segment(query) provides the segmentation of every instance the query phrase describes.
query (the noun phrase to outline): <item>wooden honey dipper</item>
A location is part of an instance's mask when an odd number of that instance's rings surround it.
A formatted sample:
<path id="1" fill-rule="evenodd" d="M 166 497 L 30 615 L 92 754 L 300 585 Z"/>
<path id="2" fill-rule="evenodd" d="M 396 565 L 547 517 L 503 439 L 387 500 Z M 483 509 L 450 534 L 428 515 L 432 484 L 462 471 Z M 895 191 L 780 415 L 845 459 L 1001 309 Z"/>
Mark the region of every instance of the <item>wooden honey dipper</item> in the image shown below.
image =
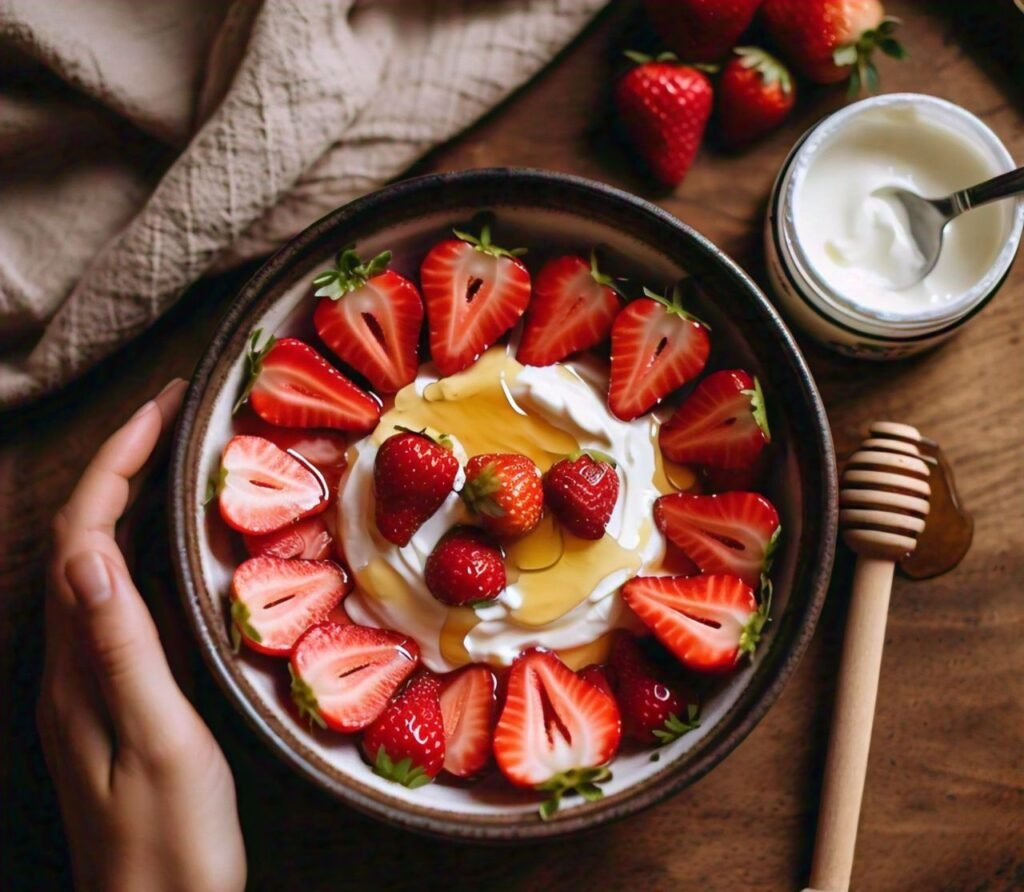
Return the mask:
<path id="1" fill-rule="evenodd" d="M 814 892 L 846 892 L 849 887 L 875 707 L 889 601 L 896 562 L 914 550 L 929 510 L 929 469 L 917 448 L 923 437 L 913 426 L 888 422 L 875 422 L 860 449 L 850 458 L 841 479 L 839 520 L 844 542 L 858 555 L 850 600 L 825 769 L 810 882 Z"/>

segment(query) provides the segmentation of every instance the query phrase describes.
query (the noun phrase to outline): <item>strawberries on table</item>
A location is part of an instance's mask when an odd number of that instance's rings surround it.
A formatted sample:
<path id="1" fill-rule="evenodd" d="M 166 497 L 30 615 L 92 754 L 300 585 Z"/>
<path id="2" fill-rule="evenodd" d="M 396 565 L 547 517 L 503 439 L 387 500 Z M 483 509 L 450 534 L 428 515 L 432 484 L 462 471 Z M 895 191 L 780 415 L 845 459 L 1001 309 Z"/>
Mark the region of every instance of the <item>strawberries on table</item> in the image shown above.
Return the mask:
<path id="1" fill-rule="evenodd" d="M 754 652 L 768 615 L 768 602 L 759 607 L 752 588 L 733 575 L 707 575 L 692 577 L 635 577 L 622 586 L 623 599 L 638 617 L 685 667 L 702 672 L 718 672 L 731 670 L 743 656 Z"/>
<path id="2" fill-rule="evenodd" d="M 404 430 L 388 438 L 378 450 L 374 463 L 375 513 L 377 528 L 384 538 L 399 546 L 407 545 L 416 531 L 437 511 L 452 491 L 460 467 L 450 448 L 450 441 L 443 437 L 437 440 L 423 432 Z"/>
<path id="3" fill-rule="evenodd" d="M 439 541 L 425 563 L 424 576 L 427 588 L 440 602 L 453 606 L 476 606 L 495 600 L 506 586 L 506 573 L 502 553 L 483 531 L 472 527 L 456 527 Z"/>
<path id="4" fill-rule="evenodd" d="M 413 789 L 430 783 L 442 769 L 445 759 L 445 732 L 440 701 L 441 683 L 437 676 L 424 670 L 412 678 L 399 695 L 364 732 L 362 746 L 365 755 L 379 776 Z"/>
<path id="5" fill-rule="evenodd" d="M 300 714 L 320 726 L 343 732 L 358 731 L 373 722 L 385 709 L 391 696 L 419 663 L 419 647 L 413 639 L 392 631 L 328 621 L 312 626 L 297 641 L 291 655 L 290 664 L 292 697 Z"/>
<path id="6" fill-rule="evenodd" d="M 654 516 L 657 526 L 671 542 L 680 548 L 706 573 L 724 573 L 739 577 L 749 585 L 756 586 L 769 567 L 781 533 L 779 518 L 774 506 L 763 496 L 750 492 L 726 492 L 715 495 L 701 495 L 681 492 L 660 497 L 655 503 Z"/>
<path id="7" fill-rule="evenodd" d="M 612 327 L 609 392 L 609 406 L 614 414 L 624 420 L 630 420 L 646 412 L 676 389 L 700 373 L 706 363 L 710 347 L 707 327 L 683 308 L 681 288 L 676 287 L 671 298 L 665 298 L 645 288 L 645 297 L 633 301 L 618 314 Z"/>
<path id="8" fill-rule="evenodd" d="M 765 402 L 758 380 L 742 370 L 720 370 L 705 377 L 676 411 L 659 429 L 659 443 L 664 455 L 672 461 L 705 465 L 726 469 L 743 469 L 752 467 L 770 440 Z"/>
<path id="9" fill-rule="evenodd" d="M 496 678 L 492 670 L 485 665 L 469 665 L 444 679 L 440 699 L 445 735 L 444 770 L 455 776 L 465 778 L 476 776 L 485 768 L 491 758 L 493 733 L 497 715 Z"/>
<path id="10" fill-rule="evenodd" d="M 873 92 L 878 84 L 878 74 L 871 57 L 876 48 L 895 58 L 902 58 L 907 54 L 893 35 L 899 20 L 885 17 L 880 0 L 764 0 L 760 16 L 770 37 L 783 56 L 803 75 L 816 83 L 831 83 L 851 79 L 851 92 L 855 94 L 863 88 Z"/>
<path id="11" fill-rule="evenodd" d="M 762 0 L 643 0 L 650 20 L 661 38 L 683 60 L 696 62 L 715 62 L 727 53 L 750 24 Z"/>
<path id="12" fill-rule="evenodd" d="M 312 625 L 323 622 L 351 589 L 351 580 L 342 568 L 328 561 L 314 560 L 288 560 L 275 557 L 263 556 L 249 559 L 235 569 L 230 590 L 232 630 L 249 647 L 261 653 L 280 656 L 288 656 L 298 638 Z"/>
<path id="13" fill-rule="evenodd" d="M 394 393 L 414 379 L 418 368 L 418 346 L 424 311 L 418 290 L 412 282 L 387 268 L 392 252 L 385 251 L 364 263 L 351 246 L 337 254 L 335 266 L 314 278 L 315 295 L 322 298 L 314 313 L 314 324 L 321 339 L 346 363 L 365 377 L 376 390 L 382 393 Z"/>
<path id="14" fill-rule="evenodd" d="M 541 818 L 550 818 L 558 809 L 562 796 L 573 791 L 590 800 L 601 798 L 602 793 L 597 784 L 611 777 L 606 765 L 617 751 L 621 736 L 621 717 L 614 699 L 570 670 L 553 652 L 532 649 L 518 657 L 509 674 L 507 696 L 495 731 L 494 752 L 498 766 L 507 779 L 516 786 L 540 789 L 551 795 L 541 808 Z"/>
<path id="15" fill-rule="evenodd" d="M 483 225 L 479 237 L 454 229 L 455 238 L 440 242 L 431 249 L 422 262 L 420 276 L 428 320 L 431 357 L 443 377 L 464 370 L 515 324 L 526 309 L 530 298 L 530 276 L 519 257 L 526 249 L 506 249 L 491 243 L 490 225 Z"/>
<path id="16" fill-rule="evenodd" d="M 522 536 L 533 530 L 541 519 L 544 498 L 541 471 L 528 456 L 512 453 L 492 453 L 474 456 L 468 461 L 465 469 L 466 479 L 461 495 L 467 506 L 479 516 L 481 525 L 495 535 L 506 537 Z"/>
<path id="17" fill-rule="evenodd" d="M 616 84 L 614 94 L 615 107 L 626 134 L 635 151 L 656 179 L 665 186 L 673 187 L 682 182 L 698 151 L 712 108 L 712 85 L 708 77 L 695 67 L 683 64 L 669 54 L 654 58 L 630 52 L 630 57 L 638 64 L 623 75 Z"/>
<path id="18" fill-rule="evenodd" d="M 324 480 L 306 463 L 261 437 L 238 435 L 229 441 L 223 453 L 220 474 L 215 488 L 221 516 L 230 527 L 242 533 L 260 535 L 278 530 L 300 519 L 324 510 L 329 502 Z"/>
<path id="19" fill-rule="evenodd" d="M 550 467 L 544 478 L 544 496 L 546 505 L 566 529 L 583 539 L 594 540 L 602 538 L 615 507 L 619 491 L 619 480 L 614 459 L 595 450 L 583 450 L 558 461 Z"/>
<path id="20" fill-rule="evenodd" d="M 791 111 L 795 103 L 796 95 L 792 77 L 784 65 L 768 53 L 756 47 L 736 47 L 733 57 L 725 67 L 719 80 L 716 97 L 719 135 L 726 146 L 735 149 L 751 143 L 778 127 Z"/>
<path id="21" fill-rule="evenodd" d="M 516 358 L 525 365 L 546 366 L 564 359 L 572 354 L 598 345 L 608 337 L 614 318 L 622 304 L 612 278 L 599 270 L 595 253 L 591 253 L 590 263 L 575 254 L 556 257 L 545 264 L 535 278 L 532 296 L 525 316 L 522 336 Z"/>
<path id="22" fill-rule="evenodd" d="M 248 381 L 235 407 L 235 411 L 248 400 L 254 412 L 270 424 L 296 428 L 323 427 L 365 433 L 375 428 L 380 416 L 380 403 L 352 382 L 307 344 L 295 338 L 269 338 L 262 347 L 258 346 L 261 331 L 253 332 L 248 354 Z"/>

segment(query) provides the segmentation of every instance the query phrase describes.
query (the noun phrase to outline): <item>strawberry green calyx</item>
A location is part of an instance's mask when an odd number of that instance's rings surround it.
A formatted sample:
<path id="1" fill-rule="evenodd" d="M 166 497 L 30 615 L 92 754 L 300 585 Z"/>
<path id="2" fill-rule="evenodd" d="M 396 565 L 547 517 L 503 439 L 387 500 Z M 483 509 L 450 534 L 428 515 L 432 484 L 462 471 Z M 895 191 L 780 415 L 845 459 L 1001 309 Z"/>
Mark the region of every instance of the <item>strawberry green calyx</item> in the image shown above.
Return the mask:
<path id="1" fill-rule="evenodd" d="M 617 462 L 613 457 L 599 450 L 588 448 L 575 451 L 566 456 L 567 460 L 572 462 L 583 456 L 587 456 L 596 462 L 609 464 L 613 468 L 617 468 Z"/>
<path id="2" fill-rule="evenodd" d="M 245 383 L 239 396 L 232 408 L 232 414 L 236 414 L 247 401 L 255 383 L 261 372 L 263 362 L 278 340 L 271 334 L 263 345 L 259 347 L 259 340 L 262 334 L 262 329 L 255 329 L 251 335 L 246 355 L 246 372 Z"/>
<path id="3" fill-rule="evenodd" d="M 205 508 L 218 497 L 223 490 L 226 482 L 228 473 L 226 468 L 222 466 L 217 472 L 208 479 L 203 501 L 201 507 Z"/>
<path id="4" fill-rule="evenodd" d="M 474 479 L 466 483 L 460 493 L 461 498 L 470 510 L 477 514 L 498 518 L 504 516 L 505 510 L 490 497 L 500 490 L 502 485 L 494 464 L 492 463 L 485 466 Z"/>
<path id="5" fill-rule="evenodd" d="M 887 55 L 898 60 L 906 59 L 909 54 L 900 42 L 893 36 L 901 21 L 894 17 L 884 17 L 876 29 L 866 31 L 855 41 L 839 47 L 833 52 L 833 61 L 836 67 L 852 67 L 848 89 L 848 96 L 854 98 L 863 92 L 876 93 L 879 87 L 879 74 L 871 56 L 876 47 Z"/>
<path id="6" fill-rule="evenodd" d="M 733 51 L 739 58 L 740 63 L 744 68 L 753 69 L 759 73 L 765 86 L 778 85 L 784 94 L 790 94 L 793 90 L 793 81 L 788 69 L 778 59 L 759 47 L 749 46 L 735 47 Z"/>
<path id="7" fill-rule="evenodd" d="M 289 664 L 289 672 L 291 679 L 291 695 L 299 713 L 299 717 L 307 719 L 311 727 L 314 723 L 321 728 L 326 728 L 326 724 L 320 713 L 316 697 L 311 687 L 294 671 L 293 667 Z"/>
<path id="8" fill-rule="evenodd" d="M 459 239 L 469 244 L 476 250 L 489 256 L 514 258 L 519 257 L 527 253 L 527 248 L 506 249 L 491 242 L 490 223 L 485 223 L 481 228 L 479 237 L 458 229 L 453 229 L 454 235 Z"/>
<path id="9" fill-rule="evenodd" d="M 768 542 L 765 547 L 765 552 L 764 563 L 762 569 L 762 591 L 764 588 L 766 580 L 770 584 L 766 574 L 770 569 L 779 546 L 782 530 L 781 523 L 773 532 Z"/>
<path id="10" fill-rule="evenodd" d="M 751 408 L 754 419 L 765 435 L 768 442 L 772 441 L 767 414 L 767 409 L 762 389 L 759 380 L 754 376 L 754 385 L 753 389 L 744 390 L 740 392 L 751 400 Z"/>
<path id="11" fill-rule="evenodd" d="M 435 435 L 428 433 L 426 428 L 416 430 L 400 425 L 395 425 L 394 429 L 401 432 L 423 437 L 449 451 L 453 450 L 454 444 L 449 434 L 442 432 Z"/>
<path id="12" fill-rule="evenodd" d="M 626 281 L 624 278 L 615 278 L 601 271 L 599 267 L 598 252 L 596 245 L 591 251 L 590 258 L 590 274 L 593 280 L 600 285 L 610 288 L 623 299 L 625 296 L 619 283 Z"/>
<path id="13" fill-rule="evenodd" d="M 697 704 L 688 704 L 685 720 L 674 714 L 670 714 L 662 729 L 653 730 L 653 734 L 658 741 L 657 745 L 662 746 L 672 742 L 687 733 L 700 727 L 699 716 L 699 708 Z"/>
<path id="14" fill-rule="evenodd" d="M 770 619 L 770 611 L 772 599 L 772 584 L 766 575 L 762 575 L 762 602 L 760 606 L 742 629 L 738 648 L 740 655 L 753 655 L 760 640 L 764 627 Z"/>
<path id="15" fill-rule="evenodd" d="M 415 789 L 426 785 L 432 782 L 433 778 L 427 774 L 422 766 L 414 765 L 411 758 L 406 757 L 395 764 L 383 745 L 378 748 L 372 772 L 383 778 L 400 784 L 410 789 Z"/>
<path id="16" fill-rule="evenodd" d="M 684 296 L 684 287 L 678 282 L 672 289 L 671 294 L 662 295 L 644 286 L 643 291 L 644 296 L 655 301 L 663 306 L 667 311 L 684 319 L 698 324 L 711 332 L 711 327 L 698 317 L 687 311 L 682 304 Z M 687 287 L 686 292 L 691 290 Z"/>
<path id="17" fill-rule="evenodd" d="M 666 51 L 653 55 L 647 54 L 632 50 L 627 50 L 623 53 L 628 59 L 638 65 L 650 63 L 674 63 L 698 70 L 707 74 L 715 74 L 720 70 L 718 65 L 703 63 L 685 63 L 674 53 Z"/>
<path id="18" fill-rule="evenodd" d="M 233 621 L 230 630 L 232 644 L 236 654 L 240 647 L 242 633 L 253 642 L 258 643 L 262 641 L 262 635 L 250 624 L 251 613 L 247 605 L 241 601 L 236 600 L 231 603 L 231 616 Z"/>
<path id="19" fill-rule="evenodd" d="M 336 255 L 334 268 L 318 273 L 312 283 L 317 289 L 313 295 L 317 297 L 325 297 L 336 300 L 362 287 L 372 278 L 384 272 L 387 268 L 392 256 L 391 251 L 384 251 L 364 263 L 354 249 L 354 245 L 348 245 Z"/>
<path id="20" fill-rule="evenodd" d="M 591 802 L 601 799 L 604 793 L 597 785 L 612 779 L 612 773 L 606 765 L 596 767 L 571 769 L 557 774 L 547 781 L 536 786 L 536 790 L 552 794 L 539 806 L 539 814 L 542 820 L 548 820 L 557 813 L 564 795 L 574 793 Z"/>

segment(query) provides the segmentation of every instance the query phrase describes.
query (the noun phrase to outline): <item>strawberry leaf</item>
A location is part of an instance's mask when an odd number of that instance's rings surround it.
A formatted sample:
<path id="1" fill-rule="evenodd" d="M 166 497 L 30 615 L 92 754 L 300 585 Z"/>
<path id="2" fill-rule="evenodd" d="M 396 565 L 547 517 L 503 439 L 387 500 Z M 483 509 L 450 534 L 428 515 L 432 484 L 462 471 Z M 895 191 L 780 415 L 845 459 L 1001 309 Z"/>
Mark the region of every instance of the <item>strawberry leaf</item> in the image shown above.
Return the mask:
<path id="1" fill-rule="evenodd" d="M 755 421 L 764 433 L 767 440 L 771 442 L 771 436 L 767 414 L 767 409 L 762 389 L 759 380 L 754 376 L 754 389 L 747 390 L 743 390 L 742 394 L 748 397 L 751 403 L 751 410 Z"/>
<path id="2" fill-rule="evenodd" d="M 298 710 L 300 719 L 307 719 L 311 728 L 315 724 L 321 728 L 326 728 L 326 723 L 320 714 L 316 697 L 312 689 L 294 670 L 290 662 L 288 666 L 291 682 L 291 696 Z"/>
<path id="3" fill-rule="evenodd" d="M 262 641 L 262 637 L 258 631 L 250 624 L 251 613 L 247 605 L 243 602 L 239 600 L 234 600 L 231 606 L 231 614 L 233 621 L 233 629 L 237 629 L 246 637 L 253 642 L 258 643 Z"/>
<path id="4" fill-rule="evenodd" d="M 692 703 L 687 706 L 687 712 L 685 720 L 673 713 L 666 719 L 663 729 L 654 730 L 653 734 L 657 738 L 659 746 L 665 745 L 677 739 L 686 733 L 700 727 L 700 723 L 697 719 L 699 714 L 699 707 Z"/>
<path id="5" fill-rule="evenodd" d="M 597 785 L 613 778 L 610 769 L 606 766 L 595 767 L 570 769 L 556 774 L 547 781 L 534 787 L 539 791 L 552 793 L 539 807 L 539 813 L 542 820 L 549 820 L 558 810 L 564 795 L 576 793 L 588 801 L 595 801 L 603 797 L 603 792 Z"/>
<path id="6" fill-rule="evenodd" d="M 276 344 L 277 339 L 271 334 L 261 348 L 259 344 L 259 339 L 262 334 L 262 329 L 255 329 L 251 336 L 246 355 L 246 373 L 245 382 L 238 398 L 232 408 L 232 414 L 236 414 L 247 401 L 252 390 L 262 370 L 263 361 Z"/>
<path id="7" fill-rule="evenodd" d="M 208 507 L 210 503 L 216 499 L 223 490 L 227 477 L 227 469 L 221 466 L 216 474 L 212 475 L 208 480 L 202 503 L 204 509 Z"/>
<path id="8" fill-rule="evenodd" d="M 452 230 L 456 237 L 474 247 L 474 249 L 484 254 L 498 258 L 503 257 L 515 258 L 526 254 L 528 249 L 523 247 L 511 249 L 506 249 L 494 244 L 491 240 L 490 223 L 485 223 L 481 228 L 479 238 L 465 231 L 456 229 Z"/>
<path id="9" fill-rule="evenodd" d="M 312 284 L 317 287 L 314 296 L 330 298 L 336 300 L 364 286 L 368 280 L 384 272 L 390 263 L 392 256 L 390 251 L 381 252 L 366 263 L 361 260 L 353 245 L 348 245 L 336 255 L 334 267 L 315 276 Z"/>

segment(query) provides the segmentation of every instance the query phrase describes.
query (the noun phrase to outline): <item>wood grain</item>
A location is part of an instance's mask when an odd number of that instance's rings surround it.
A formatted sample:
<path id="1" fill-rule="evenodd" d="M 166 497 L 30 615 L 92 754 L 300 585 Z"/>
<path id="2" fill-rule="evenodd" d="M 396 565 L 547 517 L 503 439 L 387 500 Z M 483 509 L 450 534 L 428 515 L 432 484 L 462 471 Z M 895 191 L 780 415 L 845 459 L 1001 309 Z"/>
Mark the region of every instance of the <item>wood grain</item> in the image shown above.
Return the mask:
<path id="1" fill-rule="evenodd" d="M 890 614 L 853 882 L 860 890 L 999 890 L 1024 888 L 1024 498 L 1019 481 L 1024 477 L 1024 271 L 1019 263 L 1000 295 L 959 337 L 934 353 L 893 365 L 873 366 L 840 359 L 804 344 L 825 399 L 841 458 L 854 449 L 871 418 L 903 419 L 942 443 L 956 470 L 962 500 L 977 520 L 973 548 L 955 572 L 917 584 L 897 577 Z M 236 775 L 254 889 L 460 889 L 767 890 L 799 889 L 806 881 L 851 562 L 841 556 L 816 639 L 777 705 L 731 757 L 699 784 L 649 812 L 570 843 L 495 850 L 435 844 L 377 825 L 336 805 L 280 766 L 242 725 L 173 628 L 180 617 L 171 592 L 153 595 L 189 690 L 222 741 Z M 187 375 L 245 271 L 200 283 L 169 317 L 84 380 L 25 412 L 0 416 L 0 774 L 3 822 L 0 887 L 57 889 L 67 884 L 67 866 L 56 808 L 35 739 L 32 710 L 42 651 L 40 605 L 49 519 L 102 439 L 172 375 Z M 794 119 L 750 153 L 730 157 L 705 148 L 682 189 L 660 196 L 634 171 L 605 126 L 610 57 L 634 34 L 636 16 L 631 3 L 615 4 L 553 67 L 483 122 L 417 166 L 416 172 L 505 164 L 544 167 L 593 177 L 650 197 L 722 246 L 764 282 L 759 231 L 768 190 L 788 147 L 809 124 L 843 102 L 842 90 L 808 91 Z M 979 114 L 1005 140 L 1018 159 L 1024 158 L 1021 94 L 1020 53 L 1009 51 L 1005 70 L 972 44 L 972 12 L 946 20 L 945 4 L 887 3 L 902 19 L 912 58 L 899 66 L 883 61 L 883 82 L 887 90 L 917 90 L 944 96 Z M 139 558 L 153 578 L 164 574 L 157 531 L 149 529 Z"/>

